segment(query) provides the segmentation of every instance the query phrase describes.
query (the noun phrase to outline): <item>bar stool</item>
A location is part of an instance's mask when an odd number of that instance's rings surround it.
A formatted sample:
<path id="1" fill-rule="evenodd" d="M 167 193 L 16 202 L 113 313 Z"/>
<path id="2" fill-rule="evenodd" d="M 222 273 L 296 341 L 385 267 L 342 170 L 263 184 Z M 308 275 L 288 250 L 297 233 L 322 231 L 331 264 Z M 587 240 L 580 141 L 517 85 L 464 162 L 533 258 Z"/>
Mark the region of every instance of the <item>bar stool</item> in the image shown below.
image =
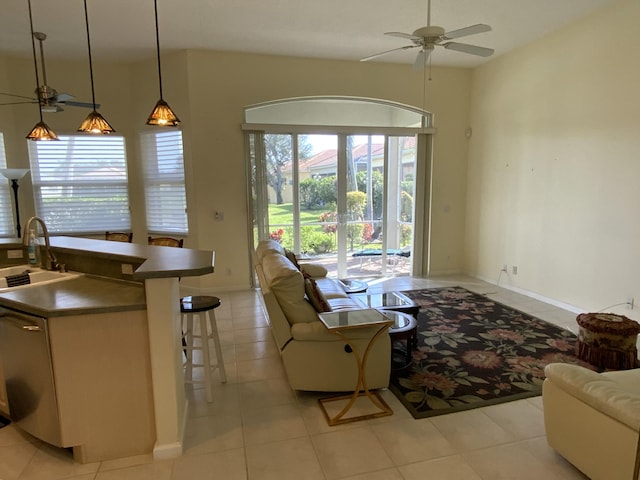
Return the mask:
<path id="1" fill-rule="evenodd" d="M 186 358 L 185 367 L 185 383 L 191 384 L 204 383 L 208 403 L 213 401 L 212 384 L 211 376 L 214 370 L 219 369 L 221 381 L 225 384 L 227 380 L 215 316 L 214 309 L 220 306 L 221 302 L 219 298 L 212 296 L 186 296 L 181 298 L 180 303 L 181 312 L 183 316 L 183 347 Z M 193 367 L 204 367 L 203 380 L 193 380 Z M 193 350 L 202 350 L 202 364 L 193 363 Z M 212 365 L 209 344 L 211 338 L 214 343 L 217 362 Z M 194 315 L 198 316 L 199 322 L 199 335 L 194 335 Z M 199 346 L 194 346 L 194 338 L 200 338 Z"/>

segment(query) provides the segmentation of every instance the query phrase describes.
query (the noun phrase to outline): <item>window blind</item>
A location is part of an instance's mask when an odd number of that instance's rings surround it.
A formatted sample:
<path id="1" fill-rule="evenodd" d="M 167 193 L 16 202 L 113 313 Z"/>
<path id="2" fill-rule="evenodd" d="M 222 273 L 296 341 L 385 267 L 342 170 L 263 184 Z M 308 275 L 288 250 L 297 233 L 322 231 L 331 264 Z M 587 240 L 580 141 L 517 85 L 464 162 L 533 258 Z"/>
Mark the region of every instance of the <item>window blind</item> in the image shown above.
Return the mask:
<path id="1" fill-rule="evenodd" d="M 0 176 L 0 237 L 15 237 L 16 235 L 15 222 L 13 214 L 13 209 L 11 197 L 10 181 L 3 176 Z M 6 160 L 3 134 L 0 131 L 0 168 L 6 168 Z"/>
<path id="2" fill-rule="evenodd" d="M 145 132 L 141 134 L 141 141 L 144 172 L 147 229 L 150 233 L 183 234 L 188 234 L 188 222 L 187 218 L 182 134 L 180 130 L 155 132 Z"/>
<path id="3" fill-rule="evenodd" d="M 61 234 L 98 234 L 108 230 L 119 231 L 131 229 L 125 147 L 125 141 L 123 136 L 59 135 L 59 141 L 45 142 L 28 142 L 36 214 L 44 219 L 50 232 Z"/>

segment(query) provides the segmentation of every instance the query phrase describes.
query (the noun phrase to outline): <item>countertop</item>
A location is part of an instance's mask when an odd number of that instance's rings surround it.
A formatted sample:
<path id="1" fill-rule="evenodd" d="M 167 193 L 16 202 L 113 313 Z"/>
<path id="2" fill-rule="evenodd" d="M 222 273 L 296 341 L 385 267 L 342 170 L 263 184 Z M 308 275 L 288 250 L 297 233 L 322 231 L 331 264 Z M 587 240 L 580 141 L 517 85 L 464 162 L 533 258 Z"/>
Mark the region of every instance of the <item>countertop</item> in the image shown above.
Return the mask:
<path id="1" fill-rule="evenodd" d="M 184 248 L 145 245 L 141 244 L 60 236 L 50 237 L 50 244 L 54 251 L 87 254 L 91 256 L 124 261 L 132 260 L 144 263 L 133 273 L 133 280 L 141 280 L 153 278 L 161 278 L 199 276 L 213 272 L 215 254 L 210 251 L 196 250 Z"/>
<path id="2" fill-rule="evenodd" d="M 115 312 L 146 309 L 145 292 L 144 286 L 137 282 L 130 282 L 82 274 L 77 277 L 43 285 L 35 285 L 24 288 L 19 288 L 12 291 L 0 293 L 0 306 L 47 318 L 63 316 Z"/>
<path id="3" fill-rule="evenodd" d="M 145 287 L 140 281 L 150 279 L 197 276 L 213 273 L 214 252 L 181 248 L 158 246 L 61 236 L 50 237 L 50 242 L 53 252 L 63 252 L 130 263 L 141 264 L 133 273 L 133 282 L 86 274 L 71 279 L 0 293 L 0 305 L 24 312 L 44 317 L 50 317 L 146 309 Z M 21 241 L 4 240 L 0 243 L 5 247 L 22 247 Z"/>

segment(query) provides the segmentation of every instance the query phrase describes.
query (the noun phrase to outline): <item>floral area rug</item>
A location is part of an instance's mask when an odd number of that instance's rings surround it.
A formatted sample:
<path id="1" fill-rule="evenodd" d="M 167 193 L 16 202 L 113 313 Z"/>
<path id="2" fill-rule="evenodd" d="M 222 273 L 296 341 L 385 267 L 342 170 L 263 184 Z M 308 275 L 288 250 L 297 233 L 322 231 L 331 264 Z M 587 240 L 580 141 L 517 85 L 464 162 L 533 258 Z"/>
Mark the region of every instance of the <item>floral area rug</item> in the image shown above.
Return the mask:
<path id="1" fill-rule="evenodd" d="M 590 368 L 594 368 L 573 355 L 576 337 L 573 333 L 460 287 L 442 288 L 402 292 L 421 306 L 418 318 L 418 341 L 412 364 L 404 369 L 393 371 L 390 388 L 415 418 L 425 418 L 540 395 L 544 378 L 544 367 L 549 363 L 558 362 L 578 364 Z M 402 349 L 403 345 L 399 342 L 394 345 L 394 350 Z"/>

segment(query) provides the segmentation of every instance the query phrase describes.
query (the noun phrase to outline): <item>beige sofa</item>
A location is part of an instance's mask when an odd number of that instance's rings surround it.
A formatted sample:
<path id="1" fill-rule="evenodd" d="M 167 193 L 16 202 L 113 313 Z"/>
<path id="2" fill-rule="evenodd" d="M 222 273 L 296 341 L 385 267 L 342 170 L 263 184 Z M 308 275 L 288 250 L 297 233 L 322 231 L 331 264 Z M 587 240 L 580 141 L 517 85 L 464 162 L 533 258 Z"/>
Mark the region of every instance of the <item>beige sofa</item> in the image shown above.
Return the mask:
<path id="1" fill-rule="evenodd" d="M 264 306 L 273 336 L 279 349 L 290 385 L 296 390 L 337 392 L 353 390 L 357 382 L 357 364 L 345 341 L 327 330 L 319 319 L 317 312 L 305 296 L 305 284 L 302 271 L 286 256 L 285 251 L 279 243 L 270 240 L 260 242 L 255 251 L 254 262 L 260 286 Z M 366 372 L 367 385 L 370 389 L 385 388 L 389 384 L 391 347 L 389 335 L 385 332 L 373 344 L 367 361 Z M 334 311 L 364 308 L 359 303 L 347 296 L 340 282 L 326 277 L 327 270 L 320 265 L 304 264 L 301 269 L 312 277 Z M 363 352 L 374 332 L 373 328 L 362 328 L 349 331 L 349 338 L 357 352 Z"/>
<path id="2" fill-rule="evenodd" d="M 543 402 L 546 433 L 548 444 L 557 451 L 592 480 L 636 480 L 638 476 L 638 455 L 640 423 L 640 369 L 609 372 L 600 374 L 579 366 L 567 364 L 550 364 L 545 368 L 546 378 L 543 385 Z"/>

